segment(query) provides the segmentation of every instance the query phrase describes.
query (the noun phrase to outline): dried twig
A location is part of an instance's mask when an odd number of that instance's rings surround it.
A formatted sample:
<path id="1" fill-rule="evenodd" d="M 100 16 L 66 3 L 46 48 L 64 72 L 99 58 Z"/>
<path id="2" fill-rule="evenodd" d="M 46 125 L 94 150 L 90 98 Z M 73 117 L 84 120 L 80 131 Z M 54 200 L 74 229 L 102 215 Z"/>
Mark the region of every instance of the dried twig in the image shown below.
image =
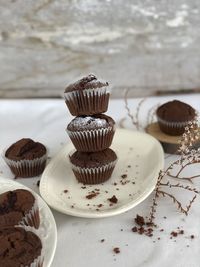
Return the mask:
<path id="1" fill-rule="evenodd" d="M 167 196 L 172 199 L 175 204 L 177 204 L 177 206 L 178 210 L 179 210 L 186 215 L 188 215 L 188 213 L 193 203 L 196 198 L 196 195 L 194 195 L 194 196 L 191 201 L 190 201 L 188 206 L 186 206 L 185 210 L 182 206 L 181 202 L 176 199 L 176 197 L 175 197 L 171 194 L 167 192 L 159 190 L 158 191 L 157 193 L 162 196 L 164 197 Z"/>

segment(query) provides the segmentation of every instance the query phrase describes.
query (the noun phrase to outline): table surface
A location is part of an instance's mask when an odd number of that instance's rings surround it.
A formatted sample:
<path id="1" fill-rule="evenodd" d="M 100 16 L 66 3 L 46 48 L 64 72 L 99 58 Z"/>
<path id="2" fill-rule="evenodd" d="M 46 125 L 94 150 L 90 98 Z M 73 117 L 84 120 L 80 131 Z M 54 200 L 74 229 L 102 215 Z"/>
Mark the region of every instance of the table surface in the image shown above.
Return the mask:
<path id="1" fill-rule="evenodd" d="M 155 267 L 160 266 L 167 267 L 170 265 L 174 267 L 198 267 L 200 246 L 199 231 L 200 213 L 198 197 L 192 207 L 189 216 L 185 216 L 179 213 L 169 199 L 165 198 L 160 199 L 157 214 L 156 221 L 159 226 L 164 229 L 164 232 L 155 231 L 153 237 L 151 238 L 133 233 L 131 229 L 134 225 L 134 219 L 136 214 L 147 215 L 152 201 L 152 193 L 145 201 L 133 209 L 123 214 L 117 216 L 101 219 L 93 219 L 79 218 L 65 215 L 53 210 L 52 211 L 56 221 L 58 230 L 58 241 L 57 248 L 52 267 L 80 267 L 99 266 L 120 267 L 124 266 L 129 267 Z M 0 132 L 1 141 L 0 146 L 1 151 L 17 140 L 24 137 L 30 137 L 45 144 L 49 150 L 49 156 L 52 157 L 58 152 L 69 139 L 65 131 L 66 126 L 72 118 L 67 109 L 63 100 L 46 99 L 42 100 L 0 100 L 0 123 L 1 127 Z M 144 103 L 141 109 L 140 118 L 144 123 L 149 108 L 157 104 L 165 102 L 172 99 L 179 99 L 190 104 L 200 112 L 200 94 L 195 95 L 190 95 L 159 97 L 148 98 Z M 125 118 L 124 126 L 128 128 L 133 129 L 131 122 L 127 115 L 123 100 L 111 100 L 107 114 L 111 116 L 119 123 L 120 119 Z M 39 179 L 39 177 L 27 179 L 18 179 L 18 181 L 28 186 L 38 193 L 38 188 L 36 184 Z M 5 164 L 1 158 L 0 163 L 0 176 L 13 180 L 13 175 Z M 178 190 L 175 195 L 185 203 L 191 198 L 191 195 L 183 190 Z M 171 231 L 176 230 L 178 226 L 185 231 L 185 234 L 174 239 L 170 239 L 170 235 Z M 129 105 L 132 111 L 134 111 L 140 99 L 129 99 Z M 197 163 L 193 168 L 187 171 L 191 174 L 195 173 L 200 169 Z M 113 254 L 113 247 L 120 247 L 121 254 Z M 175 156 L 165 158 L 166 164 L 175 159 Z M 200 186 L 200 181 L 196 178 L 195 183 L 196 187 Z M 193 239 L 189 238 L 192 234 L 196 237 Z M 105 239 L 105 242 L 100 242 L 101 239 Z M 167 219 L 163 218 L 165 215 Z"/>

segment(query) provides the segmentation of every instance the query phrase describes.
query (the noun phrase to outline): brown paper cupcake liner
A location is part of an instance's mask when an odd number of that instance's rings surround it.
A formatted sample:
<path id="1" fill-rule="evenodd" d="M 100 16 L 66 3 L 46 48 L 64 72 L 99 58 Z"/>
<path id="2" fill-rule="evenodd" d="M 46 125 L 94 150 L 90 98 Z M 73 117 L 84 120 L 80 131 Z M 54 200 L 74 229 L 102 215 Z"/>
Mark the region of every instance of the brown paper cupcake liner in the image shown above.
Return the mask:
<path id="1" fill-rule="evenodd" d="M 162 119 L 158 117 L 157 117 L 160 128 L 163 132 L 167 134 L 176 136 L 181 135 L 184 133 L 185 129 L 185 128 L 189 123 L 191 121 L 179 122 L 170 122 Z"/>
<path id="2" fill-rule="evenodd" d="M 38 158 L 31 160 L 18 160 L 20 161 L 11 160 L 6 157 L 5 158 L 5 153 L 3 153 L 3 157 L 5 161 L 15 176 L 15 178 L 21 177 L 23 178 L 27 178 L 37 176 L 41 174 L 44 170 L 46 165 L 47 155 L 48 154 L 46 154 L 40 158 Z"/>
<path id="3" fill-rule="evenodd" d="M 110 93 L 109 94 L 107 86 L 97 89 L 89 89 L 80 91 L 66 92 L 64 94 L 66 104 L 71 114 L 74 116 L 89 115 L 102 113 L 107 112 Z"/>
<path id="4" fill-rule="evenodd" d="M 101 167 L 89 168 L 84 168 L 78 167 L 73 164 L 71 164 L 72 166 L 72 170 L 75 176 L 79 182 L 86 184 L 97 184 L 102 183 L 108 180 L 111 176 L 116 164 L 117 160 Z"/>
<path id="5" fill-rule="evenodd" d="M 70 138 L 76 149 L 77 150 L 83 152 L 92 152 L 101 151 L 105 149 L 110 147 L 112 142 L 115 131 L 115 127 L 107 127 L 109 128 L 104 128 L 92 130 L 80 131 L 73 132 L 66 129 L 67 132 Z"/>

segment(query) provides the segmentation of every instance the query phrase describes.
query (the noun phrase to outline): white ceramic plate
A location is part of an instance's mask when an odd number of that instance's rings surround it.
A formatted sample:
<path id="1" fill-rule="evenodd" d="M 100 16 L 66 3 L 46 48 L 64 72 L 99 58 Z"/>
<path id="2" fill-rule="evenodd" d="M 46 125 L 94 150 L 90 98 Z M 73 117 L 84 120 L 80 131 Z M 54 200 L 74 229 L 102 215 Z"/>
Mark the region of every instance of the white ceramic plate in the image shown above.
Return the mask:
<path id="1" fill-rule="evenodd" d="M 84 186 L 75 179 L 69 162 L 68 155 L 74 148 L 71 143 L 67 144 L 54 159 L 53 158 L 43 173 L 40 184 L 40 193 L 47 203 L 53 208 L 63 213 L 81 217 L 95 218 L 113 216 L 124 212 L 134 207 L 144 200 L 153 190 L 156 184 L 159 171 L 164 167 L 164 154 L 160 143 L 154 138 L 147 134 L 123 129 L 117 129 L 115 135 L 112 148 L 118 155 L 118 161 L 111 178 L 103 184 L 97 185 L 90 185 Z M 109 200 L 114 194 L 118 200 L 117 204 L 112 204 Z M 97 196 L 91 199 L 87 199 L 86 196 L 90 195 L 93 191 L 99 193 Z M 125 179 L 120 176 L 126 177 Z"/>
<path id="2" fill-rule="evenodd" d="M 23 185 L 12 180 L 0 177 L 0 194 L 2 193 L 10 190 L 23 189 L 29 190 L 35 197 L 38 201 L 38 204 L 40 212 L 40 216 L 41 222 L 39 230 L 34 230 L 42 240 L 44 252 L 44 263 L 43 267 L 50 267 L 54 257 L 57 241 L 57 231 L 55 221 L 51 211 L 45 202 L 34 192 L 29 188 L 28 188 Z"/>

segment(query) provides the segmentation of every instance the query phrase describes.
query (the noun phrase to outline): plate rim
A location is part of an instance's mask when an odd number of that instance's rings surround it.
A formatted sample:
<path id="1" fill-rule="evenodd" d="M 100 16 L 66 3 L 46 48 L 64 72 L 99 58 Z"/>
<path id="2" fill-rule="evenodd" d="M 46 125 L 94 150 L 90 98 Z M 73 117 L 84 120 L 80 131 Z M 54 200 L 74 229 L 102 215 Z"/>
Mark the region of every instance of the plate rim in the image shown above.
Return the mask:
<path id="1" fill-rule="evenodd" d="M 104 218 L 118 215 L 127 211 L 135 207 L 146 199 L 153 191 L 155 187 L 156 184 L 156 180 L 155 182 L 149 189 L 149 187 L 145 189 L 139 197 L 139 199 L 133 200 L 129 202 L 123 206 L 119 208 L 113 209 L 109 211 L 103 211 L 103 213 L 97 213 L 90 211 L 85 212 L 77 211 L 76 209 L 64 208 L 54 205 L 53 200 L 52 202 L 46 193 L 46 192 L 44 188 L 46 183 L 45 183 L 47 178 L 46 173 L 49 169 L 51 165 L 55 162 L 60 155 L 61 154 L 63 154 L 66 149 L 71 144 L 70 140 L 51 160 L 45 169 L 41 177 L 39 190 L 42 197 L 46 202 L 50 206 L 54 209 L 64 214 L 77 217 L 86 218 Z M 117 128 L 116 131 L 120 132 L 125 132 L 137 135 L 141 135 L 146 136 L 150 139 L 152 139 L 156 144 L 158 148 L 160 159 L 160 166 L 159 170 L 163 169 L 164 165 L 164 152 L 162 147 L 158 140 L 152 136 L 147 133 L 126 129 Z"/>
<path id="2" fill-rule="evenodd" d="M 0 184 L 2 181 L 2 183 L 4 182 L 12 184 L 15 186 L 16 184 L 17 188 L 19 185 L 19 188 L 28 190 L 29 191 L 34 195 L 42 202 L 49 214 L 52 218 L 53 226 L 55 234 L 55 240 L 54 245 L 52 250 L 54 252 L 52 253 L 47 265 L 44 267 L 50 267 L 53 261 L 55 254 L 57 246 L 58 235 L 57 232 L 57 227 L 54 216 L 50 208 L 45 200 L 40 195 L 30 188 L 19 182 L 13 180 L 9 178 L 6 178 L 1 176 L 0 179 Z"/>

